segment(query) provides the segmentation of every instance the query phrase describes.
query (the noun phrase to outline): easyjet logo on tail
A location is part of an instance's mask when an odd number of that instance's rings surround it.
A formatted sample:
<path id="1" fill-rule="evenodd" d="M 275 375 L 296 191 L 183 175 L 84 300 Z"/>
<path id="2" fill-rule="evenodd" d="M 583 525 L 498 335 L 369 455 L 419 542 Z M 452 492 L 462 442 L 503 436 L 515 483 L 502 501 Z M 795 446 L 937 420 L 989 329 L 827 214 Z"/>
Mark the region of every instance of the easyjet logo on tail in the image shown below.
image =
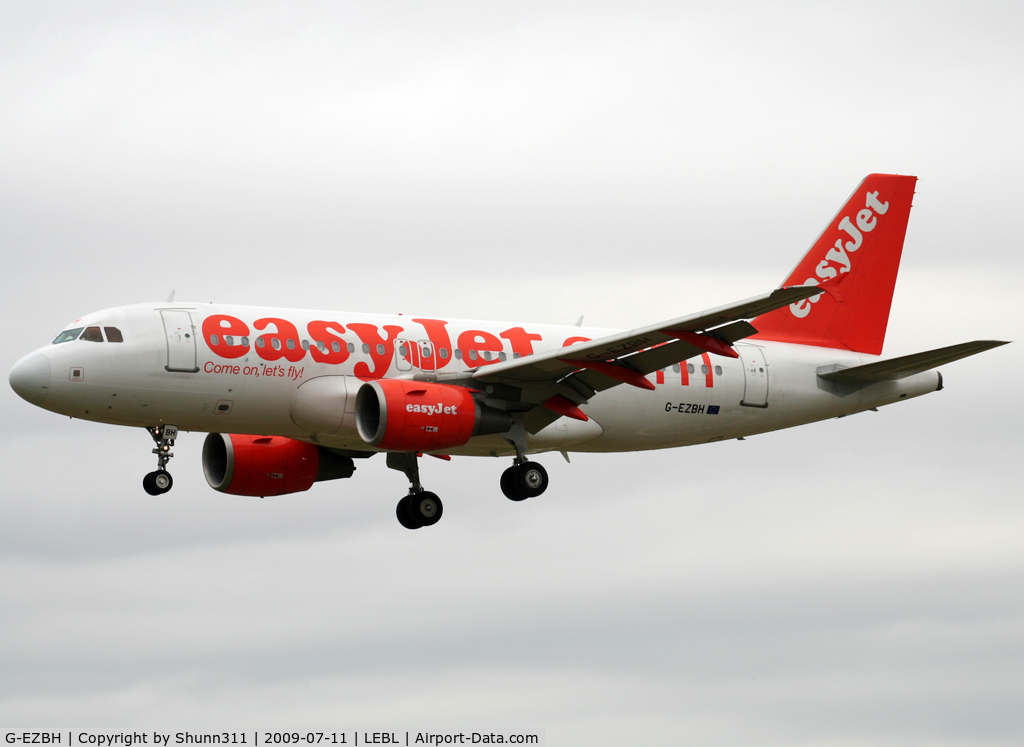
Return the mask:
<path id="1" fill-rule="evenodd" d="M 835 280 L 839 276 L 850 272 L 853 264 L 853 254 L 861 248 L 865 234 L 874 230 L 878 224 L 878 216 L 884 215 L 889 210 L 889 202 L 882 202 L 879 198 L 879 191 L 865 193 L 865 208 L 858 211 L 854 220 L 847 215 L 840 220 L 837 227 L 839 231 L 845 232 L 846 236 L 840 236 L 826 253 L 824 258 L 815 268 L 816 277 L 807 278 L 802 285 L 809 286 L 817 286 L 824 282 Z M 805 299 L 790 305 L 790 311 L 797 318 L 807 317 L 812 307 L 824 294 L 819 294 L 809 299 Z"/>

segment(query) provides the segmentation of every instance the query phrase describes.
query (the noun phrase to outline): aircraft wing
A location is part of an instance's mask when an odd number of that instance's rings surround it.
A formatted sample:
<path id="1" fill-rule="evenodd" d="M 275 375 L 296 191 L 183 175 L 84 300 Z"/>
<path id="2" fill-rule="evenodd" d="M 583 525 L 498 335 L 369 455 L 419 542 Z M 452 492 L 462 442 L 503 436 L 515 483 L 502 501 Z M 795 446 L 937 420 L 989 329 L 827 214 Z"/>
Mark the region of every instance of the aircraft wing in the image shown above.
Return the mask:
<path id="1" fill-rule="evenodd" d="M 473 379 L 483 383 L 509 386 L 515 388 L 521 410 L 528 410 L 527 429 L 534 433 L 564 414 L 579 418 L 583 413 L 570 414 L 576 405 L 584 404 L 596 393 L 623 383 L 650 388 L 643 376 L 705 352 L 728 349 L 731 343 L 754 334 L 758 331 L 745 320 L 819 294 L 821 289 L 814 286 L 797 286 L 780 289 L 736 303 L 546 352 L 482 367 L 472 374 Z"/>

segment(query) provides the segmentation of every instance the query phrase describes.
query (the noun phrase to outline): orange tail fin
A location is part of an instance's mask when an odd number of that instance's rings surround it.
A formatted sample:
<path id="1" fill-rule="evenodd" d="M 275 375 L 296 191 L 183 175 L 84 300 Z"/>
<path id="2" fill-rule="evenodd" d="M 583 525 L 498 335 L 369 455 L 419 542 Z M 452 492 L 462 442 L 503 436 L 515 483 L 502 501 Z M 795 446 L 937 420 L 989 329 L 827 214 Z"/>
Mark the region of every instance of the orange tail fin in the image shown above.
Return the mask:
<path id="1" fill-rule="evenodd" d="M 840 348 L 877 355 L 881 354 L 917 177 L 873 174 L 865 178 L 791 274 L 783 286 L 819 285 L 826 291 L 815 297 L 757 317 L 752 323 L 759 331 L 756 338 L 824 347 Z"/>

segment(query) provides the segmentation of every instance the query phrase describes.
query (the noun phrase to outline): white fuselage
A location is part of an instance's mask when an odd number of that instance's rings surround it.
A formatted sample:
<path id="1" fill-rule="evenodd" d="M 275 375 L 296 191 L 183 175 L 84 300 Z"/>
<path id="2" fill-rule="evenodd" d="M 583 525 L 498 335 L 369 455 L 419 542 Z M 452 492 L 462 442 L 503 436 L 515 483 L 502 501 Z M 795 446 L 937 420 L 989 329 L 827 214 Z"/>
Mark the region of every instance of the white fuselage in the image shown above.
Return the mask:
<path id="1" fill-rule="evenodd" d="M 113 327 L 121 332 L 124 342 L 75 340 L 43 347 L 28 356 L 39 384 L 48 379 L 37 405 L 71 417 L 122 425 L 146 427 L 169 423 L 187 431 L 279 435 L 341 449 L 370 450 L 355 431 L 354 393 L 365 380 L 433 374 L 443 381 L 447 375 L 469 372 L 506 359 L 563 348 L 576 342 L 611 335 L 616 330 L 253 307 L 170 303 L 126 306 L 93 313 L 73 323 L 72 328 Z M 843 350 L 749 339 L 735 346 L 741 358 L 702 355 L 649 376 L 653 392 L 624 384 L 606 391 L 581 408 L 591 420 L 584 422 L 563 417 L 529 438 L 530 451 L 556 450 L 602 452 L 659 449 L 730 439 L 850 414 L 934 391 L 942 381 L 935 371 L 849 390 L 817 377 L 819 367 L 836 364 L 852 368 L 878 358 Z M 445 453 L 468 455 L 514 455 L 512 444 L 498 435 L 477 437 Z M 331 405 L 324 408 L 322 377 L 330 377 Z"/>

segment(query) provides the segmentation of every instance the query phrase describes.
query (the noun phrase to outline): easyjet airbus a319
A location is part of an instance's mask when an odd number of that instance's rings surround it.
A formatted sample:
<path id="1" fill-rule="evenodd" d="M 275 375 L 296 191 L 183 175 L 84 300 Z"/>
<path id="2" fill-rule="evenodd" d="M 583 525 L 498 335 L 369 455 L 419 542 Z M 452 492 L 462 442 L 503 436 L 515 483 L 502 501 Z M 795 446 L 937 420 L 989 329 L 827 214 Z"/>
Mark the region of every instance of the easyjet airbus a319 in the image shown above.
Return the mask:
<path id="1" fill-rule="evenodd" d="M 218 491 L 248 496 L 273 496 L 307 490 L 317 481 L 352 477 L 356 461 L 384 451 L 388 467 L 405 472 L 411 487 L 397 505 L 398 521 L 410 530 L 438 522 L 443 502 L 419 483 L 418 457 L 486 456 L 512 459 L 500 478 L 501 491 L 514 502 L 541 495 L 548 486 L 547 473 L 530 455 L 548 452 L 616 452 L 678 447 L 737 438 L 859 412 L 940 390 L 943 378 L 935 367 L 1006 343 L 979 340 L 891 359 L 880 358 L 916 181 L 915 176 L 868 175 L 779 289 L 760 296 L 628 331 L 448 319 L 168 302 L 117 307 L 86 315 L 61 332 L 52 343 L 22 358 L 10 372 L 11 387 L 29 403 L 75 418 L 145 428 L 156 442 L 157 469 L 143 478 L 144 489 L 155 496 L 172 489 L 167 464 L 179 430 L 207 432 L 201 461 L 209 485 Z"/>

